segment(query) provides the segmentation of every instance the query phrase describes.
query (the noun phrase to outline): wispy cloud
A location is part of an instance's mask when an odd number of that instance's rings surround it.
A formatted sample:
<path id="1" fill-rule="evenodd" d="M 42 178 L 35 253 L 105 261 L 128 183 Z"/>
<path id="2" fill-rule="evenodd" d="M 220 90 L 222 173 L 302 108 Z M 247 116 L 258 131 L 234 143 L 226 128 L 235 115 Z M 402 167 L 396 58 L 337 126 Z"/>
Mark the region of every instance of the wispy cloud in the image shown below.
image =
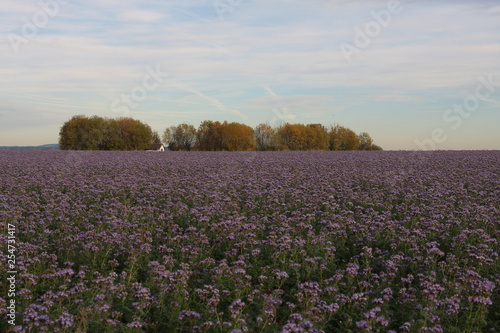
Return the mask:
<path id="1" fill-rule="evenodd" d="M 244 121 L 248 121 L 248 116 L 239 111 L 232 108 L 229 108 L 216 98 L 211 96 L 209 96 L 194 88 L 189 86 L 177 84 L 172 84 L 172 86 L 181 90 L 189 92 L 195 95 L 200 97 L 205 100 L 213 106 L 220 111 L 224 113 L 230 113 L 239 117 Z"/>
<path id="2" fill-rule="evenodd" d="M 124 21 L 128 23 L 129 22 L 139 22 L 148 23 L 155 22 L 161 20 L 165 18 L 164 14 L 152 11 L 141 10 L 138 10 L 134 11 L 128 11 L 122 12 L 118 15 L 119 19 Z"/>

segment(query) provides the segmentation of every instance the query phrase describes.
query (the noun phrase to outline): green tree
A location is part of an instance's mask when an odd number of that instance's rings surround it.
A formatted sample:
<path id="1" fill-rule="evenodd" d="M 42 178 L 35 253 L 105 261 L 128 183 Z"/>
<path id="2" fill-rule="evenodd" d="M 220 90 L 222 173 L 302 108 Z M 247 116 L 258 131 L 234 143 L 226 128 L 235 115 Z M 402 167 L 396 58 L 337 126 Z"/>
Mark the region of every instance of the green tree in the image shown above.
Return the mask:
<path id="1" fill-rule="evenodd" d="M 378 151 L 382 151 L 383 149 L 383 148 L 375 144 L 372 144 L 369 150 Z"/>
<path id="2" fill-rule="evenodd" d="M 207 120 L 202 122 L 198 128 L 196 133 L 197 141 L 197 149 L 204 151 L 219 151 L 223 150 L 223 146 L 221 128 L 222 124 L 217 121 L 215 122 Z"/>
<path id="3" fill-rule="evenodd" d="M 151 144 L 162 144 L 162 143 L 159 133 L 157 131 L 153 131 L 152 133 L 152 137 Z"/>
<path id="4" fill-rule="evenodd" d="M 73 117 L 68 121 L 64 123 L 60 130 L 59 137 L 59 142 L 61 149 L 66 150 L 141 150 L 149 148 L 153 137 L 153 132 L 149 126 L 137 120 L 130 118 L 121 118 L 117 120 L 97 116 L 89 117 L 79 115 Z"/>
<path id="5" fill-rule="evenodd" d="M 102 138 L 99 146 L 99 150 L 123 150 L 125 146 L 124 142 L 121 138 L 121 130 L 118 121 L 114 119 L 106 119 L 103 123 L 100 128 L 102 132 Z"/>
<path id="6" fill-rule="evenodd" d="M 331 128 L 329 132 L 330 142 L 330 150 L 340 150 L 344 151 L 351 150 L 358 150 L 360 143 L 359 138 L 356 133 L 348 128 L 336 125 Z"/>
<path id="7" fill-rule="evenodd" d="M 373 141 L 370 135 L 367 132 L 363 132 L 359 134 L 359 142 L 360 140 L 359 150 L 370 150 L 373 144 Z"/>
<path id="8" fill-rule="evenodd" d="M 260 151 L 269 151 L 278 150 L 279 144 L 278 140 L 278 136 L 275 129 L 271 127 L 268 123 L 261 123 L 254 129 L 254 133 L 256 141 L 256 149 Z"/>
<path id="9" fill-rule="evenodd" d="M 118 121 L 121 131 L 121 137 L 124 142 L 124 150 L 145 150 L 149 148 L 152 142 L 153 132 L 150 126 L 141 122 L 141 121 L 130 118 L 119 118 Z"/>
<path id="10" fill-rule="evenodd" d="M 187 124 L 181 124 L 176 126 L 172 126 L 166 129 L 164 133 L 163 138 L 165 142 L 168 146 L 170 150 L 176 151 L 180 150 L 189 151 L 193 149 L 195 145 L 196 141 L 196 129 L 194 126 Z"/>
<path id="11" fill-rule="evenodd" d="M 59 135 L 59 143 L 60 149 L 65 150 L 75 150 L 79 149 L 79 145 L 81 144 L 81 135 L 80 133 L 82 126 L 86 119 L 86 117 L 82 115 L 75 115 L 71 119 L 64 123 L 60 130 Z"/>
<path id="12" fill-rule="evenodd" d="M 79 115 L 73 117 L 62 126 L 60 132 L 60 139 L 59 141 L 61 149 L 68 150 L 99 150 L 104 139 L 103 132 L 103 128 L 105 125 L 105 119 L 95 116 L 89 118 L 83 115 Z"/>
<path id="13" fill-rule="evenodd" d="M 230 123 L 206 120 L 201 123 L 198 129 L 188 124 L 182 124 L 167 128 L 163 134 L 164 143 L 172 150 L 184 150 L 189 151 L 194 149 L 209 151 L 284 150 L 383 150 L 375 144 L 368 133 L 362 132 L 359 136 L 350 129 L 338 125 L 331 127 L 328 132 L 322 124 L 294 124 L 286 123 L 274 129 L 268 124 L 260 124 L 254 129 L 244 124 L 234 122 Z M 89 117 L 78 115 L 64 123 L 59 132 L 59 143 L 62 150 L 146 150 L 153 144 L 161 143 L 160 135 L 148 125 L 132 118 L 120 118 L 116 119 L 104 118 L 97 116 Z"/>

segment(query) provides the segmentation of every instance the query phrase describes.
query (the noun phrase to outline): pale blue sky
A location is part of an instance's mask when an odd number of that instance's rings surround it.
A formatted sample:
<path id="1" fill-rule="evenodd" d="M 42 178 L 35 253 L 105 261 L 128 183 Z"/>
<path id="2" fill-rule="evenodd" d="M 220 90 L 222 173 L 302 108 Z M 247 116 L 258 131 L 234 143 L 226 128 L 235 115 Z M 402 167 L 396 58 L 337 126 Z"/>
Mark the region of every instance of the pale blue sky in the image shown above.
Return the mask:
<path id="1" fill-rule="evenodd" d="M 388 150 L 411 149 L 500 149 L 500 3 L 496 1 L 405 1 L 279 0 L 178 0 L 174 1 L 88 0 L 4 0 L 0 19 L 0 145 L 33 145 L 57 143 L 60 126 L 73 115 L 80 114 L 108 117 L 129 116 L 146 122 L 161 133 L 168 126 L 185 122 L 198 126 L 203 119 L 237 121 L 253 126 L 266 121 L 276 125 L 282 122 L 340 124 L 359 132 L 369 132 L 377 144 Z M 158 81 L 149 73 L 160 71 Z M 359 38 L 359 31 L 370 36 L 365 39 Z"/>

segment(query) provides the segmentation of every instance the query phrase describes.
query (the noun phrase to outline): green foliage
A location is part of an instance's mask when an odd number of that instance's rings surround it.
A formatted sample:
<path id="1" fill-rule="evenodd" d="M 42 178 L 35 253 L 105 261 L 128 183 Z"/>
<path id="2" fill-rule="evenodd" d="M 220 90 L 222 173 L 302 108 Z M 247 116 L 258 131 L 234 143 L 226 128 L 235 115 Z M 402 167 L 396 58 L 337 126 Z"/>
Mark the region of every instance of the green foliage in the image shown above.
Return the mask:
<path id="1" fill-rule="evenodd" d="M 379 146 L 375 145 L 368 133 L 364 132 L 358 135 L 350 129 L 337 125 L 327 129 L 322 124 L 294 124 L 286 123 L 277 128 L 273 128 L 268 124 L 260 124 L 254 129 L 244 124 L 233 122 L 232 123 L 206 120 L 201 123 L 198 128 L 186 123 L 168 127 L 163 134 L 163 140 L 170 149 L 176 151 L 189 151 L 193 150 L 208 151 L 271 151 L 284 150 L 299 151 L 322 150 L 383 150 Z M 90 117 L 78 115 L 64 123 L 60 130 L 60 136 L 59 143 L 62 150 L 146 150 L 153 144 L 161 143 L 160 135 L 152 130 L 150 126 L 132 118 L 109 119 L 96 116 Z"/>
<path id="2" fill-rule="evenodd" d="M 254 129 L 254 133 L 256 141 L 256 149 L 259 151 L 272 151 L 279 150 L 277 131 L 268 124 L 260 124 Z"/>
<path id="3" fill-rule="evenodd" d="M 177 151 L 181 150 L 186 151 L 191 151 L 194 147 L 196 140 L 196 130 L 194 126 L 187 124 L 181 124 L 176 126 L 172 126 L 166 129 L 163 137 L 165 142 L 169 147 L 170 150 Z"/>
<path id="4" fill-rule="evenodd" d="M 202 122 L 198 128 L 196 135 L 197 142 L 197 146 L 198 150 L 207 151 L 218 151 L 222 150 L 222 137 L 221 128 L 222 124 L 217 121 L 215 122 L 207 120 Z"/>
<path id="5" fill-rule="evenodd" d="M 144 150 L 148 148 L 154 143 L 159 143 L 159 135 L 151 130 L 150 126 L 132 118 L 126 118 L 112 119 L 95 116 L 89 118 L 82 115 L 78 115 L 73 117 L 68 121 L 64 123 L 60 130 L 59 144 L 62 150 Z"/>
<path id="6" fill-rule="evenodd" d="M 370 135 L 367 132 L 363 132 L 359 134 L 359 142 L 360 140 L 359 150 L 370 150 L 373 144 L 373 141 Z"/>
<path id="7" fill-rule="evenodd" d="M 340 151 L 357 150 L 360 148 L 360 139 L 357 134 L 348 128 L 342 126 L 336 125 L 330 129 L 329 133 L 330 143 L 330 150 Z"/>

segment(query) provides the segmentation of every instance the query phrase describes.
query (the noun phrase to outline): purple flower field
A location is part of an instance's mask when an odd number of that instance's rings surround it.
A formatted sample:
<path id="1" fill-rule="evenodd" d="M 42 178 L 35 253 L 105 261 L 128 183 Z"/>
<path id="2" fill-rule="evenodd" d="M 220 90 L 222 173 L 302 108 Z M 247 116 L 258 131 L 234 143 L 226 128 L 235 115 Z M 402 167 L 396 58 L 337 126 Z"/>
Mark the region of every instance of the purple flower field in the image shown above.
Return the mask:
<path id="1" fill-rule="evenodd" d="M 15 225 L 16 269 L 15 298 L 9 297 L 7 245 L 1 252 L 0 331 L 39 332 L 486 332 L 500 331 L 500 262 L 499 257 L 500 191 L 500 152 L 163 152 L 29 152 L 0 152 L 0 212 L 2 245 L 8 243 L 7 225 Z M 9 300 L 16 299 L 15 325 L 9 324 Z"/>

